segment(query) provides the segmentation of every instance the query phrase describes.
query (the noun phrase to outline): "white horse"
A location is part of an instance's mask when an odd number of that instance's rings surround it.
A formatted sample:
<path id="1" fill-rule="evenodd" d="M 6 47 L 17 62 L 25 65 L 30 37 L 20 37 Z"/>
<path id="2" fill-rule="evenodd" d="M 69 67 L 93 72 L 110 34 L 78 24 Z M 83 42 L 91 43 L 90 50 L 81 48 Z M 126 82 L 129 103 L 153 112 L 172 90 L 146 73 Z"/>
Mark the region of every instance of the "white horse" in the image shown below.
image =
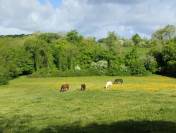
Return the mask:
<path id="1" fill-rule="evenodd" d="M 111 87 L 112 87 L 113 84 L 112 81 L 107 81 L 106 84 L 105 88 L 107 89 Z"/>

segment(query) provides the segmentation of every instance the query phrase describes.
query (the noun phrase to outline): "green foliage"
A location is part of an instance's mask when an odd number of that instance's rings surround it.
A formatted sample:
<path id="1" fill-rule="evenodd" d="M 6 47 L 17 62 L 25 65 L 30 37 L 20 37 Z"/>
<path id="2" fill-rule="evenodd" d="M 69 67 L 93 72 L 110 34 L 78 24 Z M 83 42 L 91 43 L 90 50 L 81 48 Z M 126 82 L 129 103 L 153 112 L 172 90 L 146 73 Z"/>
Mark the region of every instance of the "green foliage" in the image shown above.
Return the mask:
<path id="1" fill-rule="evenodd" d="M 70 43 L 75 44 L 79 44 L 83 38 L 76 30 L 71 30 L 73 31 L 68 32 L 66 36 L 67 39 Z"/>
<path id="2" fill-rule="evenodd" d="M 37 78 L 42 77 L 70 77 L 85 76 L 91 76 L 100 75 L 98 76 L 106 75 L 105 69 L 104 71 L 96 69 L 91 68 L 87 69 L 79 70 L 67 70 L 63 71 L 55 69 L 51 69 L 53 70 L 44 68 L 42 69 L 38 70 L 40 71 L 35 72 L 31 75 L 29 77 Z"/>
<path id="3" fill-rule="evenodd" d="M 38 38 L 34 37 L 36 38 L 31 38 L 25 41 L 25 42 L 24 46 L 27 53 L 30 54 L 30 55 L 35 72 L 36 71 L 42 68 L 51 68 L 53 65 L 53 59 L 51 47 L 49 45 L 45 40 L 40 40 L 42 39 Z"/>
<path id="4" fill-rule="evenodd" d="M 10 77 L 16 77 L 20 75 L 32 74 L 33 77 L 61 76 L 71 76 L 94 75 L 130 75 L 128 68 L 123 61 L 123 57 L 126 52 L 122 50 L 126 40 L 119 37 L 113 32 L 109 32 L 106 38 L 101 39 L 97 42 L 95 38 L 91 38 L 89 37 L 85 38 L 76 31 L 71 31 L 65 35 L 61 35 L 54 33 L 35 33 L 31 35 L 27 36 L 22 36 L 23 40 L 22 44 L 16 46 L 8 45 L 6 46 L 2 44 L 0 48 L 2 51 L 0 55 L 3 59 L 1 64 L 7 65 L 7 70 Z M 6 41 L 6 36 L 2 39 Z M 17 39 L 20 39 L 20 37 L 17 36 Z"/>
<path id="5" fill-rule="evenodd" d="M 125 39 L 123 45 L 125 47 L 130 47 L 134 45 L 133 41 L 130 39 Z"/>
<path id="6" fill-rule="evenodd" d="M 146 69 L 147 70 L 151 72 L 154 73 L 157 71 L 158 67 L 157 61 L 156 60 L 153 56 L 150 55 L 146 56 L 144 63 L 145 62 L 144 64 Z"/>
<path id="7" fill-rule="evenodd" d="M 126 66 L 123 58 L 119 56 L 120 57 L 115 57 L 117 58 L 113 61 L 112 66 L 112 68 L 108 70 L 108 73 L 107 74 L 111 76 L 120 75 L 118 76 L 123 75 L 127 75 L 125 76 L 130 75 L 130 72 L 127 66 Z"/>
<path id="8" fill-rule="evenodd" d="M 137 51 L 137 50 L 135 46 L 130 52 L 126 54 L 125 59 L 125 64 L 128 68 L 132 76 L 133 75 L 142 75 L 146 74 L 146 69 L 145 69 L 143 61 L 140 59 L 138 54 Z"/>
<path id="9" fill-rule="evenodd" d="M 162 54 L 162 58 L 165 65 L 164 66 L 163 72 L 164 70 L 164 72 L 174 76 L 176 76 L 176 41 L 170 41 L 168 44 L 163 47 Z"/>
<path id="10" fill-rule="evenodd" d="M 19 75 L 24 74 L 28 74 L 32 73 L 32 63 L 29 59 L 29 55 L 26 53 L 25 52 L 24 48 L 20 46 L 21 47 L 13 48 L 4 48 L 0 49 L 1 53 L 0 55 L 1 61 L 1 63 L 5 66 L 9 73 L 10 77 L 17 77 Z"/>
<path id="11" fill-rule="evenodd" d="M 10 79 L 8 70 L 5 68 L 6 67 L 1 65 L 0 68 L 0 85 L 4 85 L 8 83 L 9 79 Z"/>
<path id="12" fill-rule="evenodd" d="M 176 72 L 175 62 L 176 60 L 176 33 L 175 26 L 169 25 L 165 27 L 156 31 L 153 35 L 151 39 L 142 38 L 136 33 L 131 39 L 122 38 L 118 36 L 115 32 L 109 32 L 106 37 L 98 40 L 92 37 L 85 37 L 81 35 L 75 30 L 71 31 L 66 34 L 50 33 L 36 33 L 29 35 L 5 36 L 0 36 L 0 63 L 4 66 L 7 73 L 8 77 L 12 78 L 17 77 L 21 75 L 27 75 L 31 74 L 35 77 L 60 76 L 91 75 L 144 75 L 149 72 L 153 73 L 168 74 L 173 76 Z"/>
<path id="13" fill-rule="evenodd" d="M 103 60 L 101 60 L 97 62 L 92 62 L 91 65 L 91 69 L 98 72 L 98 73 L 102 75 L 106 75 L 107 71 L 108 64 L 107 61 Z"/>
<path id="14" fill-rule="evenodd" d="M 30 75 L 28 76 L 31 77 L 38 77 L 36 78 L 41 77 L 55 77 L 59 76 L 59 71 L 55 68 L 50 69 L 48 68 L 42 68 L 38 70 L 39 71 L 34 72 Z"/>
<path id="15" fill-rule="evenodd" d="M 176 57 L 176 41 L 174 40 L 170 40 L 163 42 L 163 47 L 162 45 L 161 49 L 154 48 L 156 49 L 151 51 L 152 54 L 155 58 L 159 66 L 159 67 L 158 71 L 162 74 L 167 74 L 172 76 L 176 76 L 176 69 L 175 65 Z"/>
<path id="16" fill-rule="evenodd" d="M 147 48 L 151 47 L 151 46 L 148 39 L 144 38 L 142 38 L 138 35 L 140 34 L 136 34 L 134 35 L 133 35 L 131 39 L 134 45 L 138 47 Z"/>
<path id="17" fill-rule="evenodd" d="M 56 66 L 59 70 L 63 70 L 63 71 L 67 70 L 74 69 L 74 67 L 76 63 L 76 59 L 78 51 L 78 48 L 74 45 L 72 45 L 69 41 L 64 38 L 62 38 L 57 40 L 56 40 L 54 45 L 53 48 L 54 53 L 53 56 L 54 58 L 54 62 Z"/>
<path id="18" fill-rule="evenodd" d="M 39 34 L 38 37 L 38 38 L 47 42 L 47 43 L 51 43 L 58 39 L 62 37 L 62 36 L 56 33 L 41 33 L 43 34 Z"/>
<path id="19" fill-rule="evenodd" d="M 138 46 L 141 41 L 142 40 L 140 36 L 138 35 L 140 34 L 134 34 L 136 35 L 132 36 L 132 40 L 135 46 L 136 45 L 137 47 L 137 44 Z"/>
<path id="20" fill-rule="evenodd" d="M 106 38 L 99 40 L 99 42 L 104 44 L 104 46 L 106 53 L 104 57 L 105 61 L 106 59 L 108 63 L 108 68 L 109 70 L 112 69 L 112 64 L 115 59 L 120 53 L 121 47 L 119 39 L 115 33 L 116 32 L 109 32 Z"/>
<path id="21" fill-rule="evenodd" d="M 165 26 L 165 27 L 160 29 L 153 33 L 152 38 L 153 39 L 155 40 L 156 38 L 156 40 L 165 41 L 173 39 L 176 37 L 176 27 L 173 25 L 169 25 Z"/>

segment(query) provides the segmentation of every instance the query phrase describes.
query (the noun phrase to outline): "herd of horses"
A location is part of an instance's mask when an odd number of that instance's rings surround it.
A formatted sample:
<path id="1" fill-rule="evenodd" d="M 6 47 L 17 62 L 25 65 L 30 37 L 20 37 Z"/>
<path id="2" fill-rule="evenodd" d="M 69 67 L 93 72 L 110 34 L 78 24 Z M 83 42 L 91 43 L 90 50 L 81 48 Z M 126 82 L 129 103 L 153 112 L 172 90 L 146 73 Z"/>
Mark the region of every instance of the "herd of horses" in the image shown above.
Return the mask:
<path id="1" fill-rule="evenodd" d="M 113 81 L 107 81 L 105 87 L 103 87 L 107 89 L 112 87 L 114 83 L 115 84 L 123 84 L 123 79 L 116 79 Z M 64 92 L 69 90 L 70 89 L 70 85 L 68 84 L 62 84 L 60 88 L 60 92 Z M 85 91 L 86 89 L 86 85 L 84 82 L 82 85 L 81 83 L 80 90 L 81 91 Z"/>

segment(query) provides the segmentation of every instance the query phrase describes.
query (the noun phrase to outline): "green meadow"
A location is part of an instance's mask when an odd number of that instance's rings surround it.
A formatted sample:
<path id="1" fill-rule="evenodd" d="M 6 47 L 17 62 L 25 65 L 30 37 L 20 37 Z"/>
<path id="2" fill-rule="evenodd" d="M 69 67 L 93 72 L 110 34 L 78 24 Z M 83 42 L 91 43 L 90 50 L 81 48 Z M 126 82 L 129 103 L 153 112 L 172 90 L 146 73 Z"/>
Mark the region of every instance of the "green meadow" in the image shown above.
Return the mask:
<path id="1" fill-rule="evenodd" d="M 176 79 L 160 76 L 152 75 L 154 76 L 138 77 L 115 77 L 103 76 L 81 77 L 44 78 L 36 78 L 22 77 L 12 80 L 8 85 L 0 86 L 0 133 L 18 133 L 22 132 L 37 133 L 39 132 L 44 133 L 108 133 L 176 133 Z M 106 81 L 115 79 L 116 78 L 121 78 L 125 81 L 123 85 L 116 85 L 106 91 L 104 88 Z M 60 85 L 64 83 L 69 83 L 71 87 L 69 91 L 63 93 L 59 93 Z M 80 91 L 80 83 L 86 83 L 87 89 L 83 92 Z"/>

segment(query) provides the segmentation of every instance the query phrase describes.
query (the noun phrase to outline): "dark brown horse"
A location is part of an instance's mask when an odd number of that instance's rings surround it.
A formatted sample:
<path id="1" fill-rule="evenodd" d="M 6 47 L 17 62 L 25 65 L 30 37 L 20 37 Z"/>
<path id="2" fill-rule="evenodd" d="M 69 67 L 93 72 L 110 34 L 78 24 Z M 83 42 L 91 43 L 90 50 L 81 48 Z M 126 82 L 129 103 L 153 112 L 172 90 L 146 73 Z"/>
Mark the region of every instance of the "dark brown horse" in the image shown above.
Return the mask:
<path id="1" fill-rule="evenodd" d="M 69 90 L 69 84 L 62 84 L 60 90 L 60 92 L 64 92 Z"/>
<path id="2" fill-rule="evenodd" d="M 81 84 L 81 89 L 79 90 L 84 91 L 86 90 L 86 84 Z"/>
<path id="3" fill-rule="evenodd" d="M 123 83 L 123 79 L 115 79 L 113 83 L 114 84 L 122 84 Z"/>

